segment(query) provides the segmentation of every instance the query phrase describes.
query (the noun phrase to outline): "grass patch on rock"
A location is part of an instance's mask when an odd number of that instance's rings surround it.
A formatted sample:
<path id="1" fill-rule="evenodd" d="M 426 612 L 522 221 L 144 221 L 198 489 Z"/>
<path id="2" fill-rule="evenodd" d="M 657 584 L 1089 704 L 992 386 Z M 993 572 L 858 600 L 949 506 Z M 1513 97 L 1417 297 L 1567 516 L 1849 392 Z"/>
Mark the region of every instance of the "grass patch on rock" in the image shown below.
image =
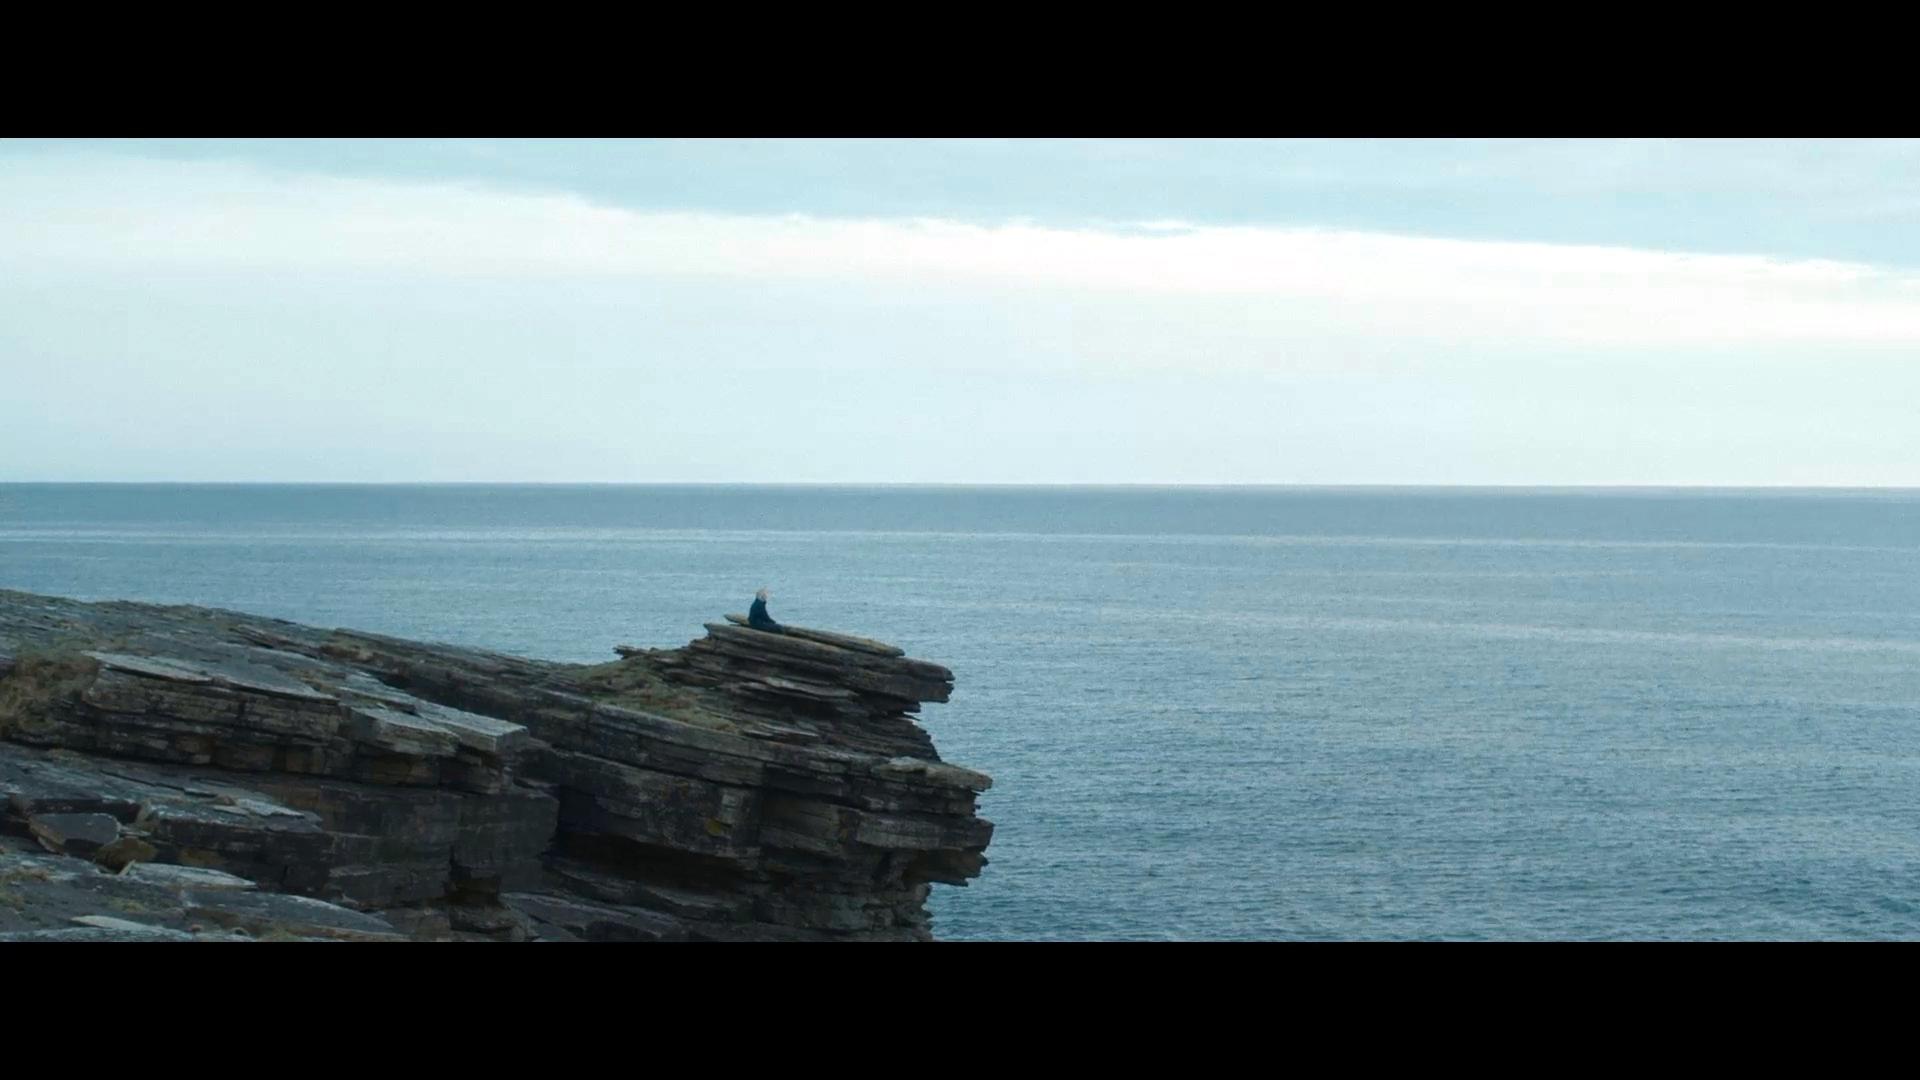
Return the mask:
<path id="1" fill-rule="evenodd" d="M 706 728 L 727 731 L 737 730 L 737 724 L 723 713 L 709 708 L 697 690 L 670 683 L 640 659 L 623 659 L 607 663 L 579 668 L 573 674 L 581 693 L 606 704 L 658 714 Z"/>
<path id="2" fill-rule="evenodd" d="M 0 680 L 0 737 L 32 732 L 58 710 L 75 702 L 92 682 L 98 670 L 98 663 L 80 651 L 25 652 L 17 656 L 10 672 Z"/>
<path id="3" fill-rule="evenodd" d="M 48 881 L 52 879 L 52 873 L 42 866 L 32 865 L 0 868 L 0 885 L 28 881 Z"/>
<path id="4" fill-rule="evenodd" d="M 126 914 L 149 914 L 156 910 L 149 905 L 130 898 L 117 897 L 107 900 L 107 906 L 116 911 Z"/>

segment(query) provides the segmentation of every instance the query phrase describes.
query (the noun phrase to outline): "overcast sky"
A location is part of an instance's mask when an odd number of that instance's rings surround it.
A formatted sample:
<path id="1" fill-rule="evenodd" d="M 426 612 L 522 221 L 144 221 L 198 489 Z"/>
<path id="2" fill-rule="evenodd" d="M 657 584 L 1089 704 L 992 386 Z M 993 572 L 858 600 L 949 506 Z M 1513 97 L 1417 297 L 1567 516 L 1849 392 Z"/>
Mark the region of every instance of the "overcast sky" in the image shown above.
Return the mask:
<path id="1" fill-rule="evenodd" d="M 1920 142 L 56 142 L 13 140 L 0 154 L 0 480 L 651 481 L 1091 483 L 1920 485 Z"/>

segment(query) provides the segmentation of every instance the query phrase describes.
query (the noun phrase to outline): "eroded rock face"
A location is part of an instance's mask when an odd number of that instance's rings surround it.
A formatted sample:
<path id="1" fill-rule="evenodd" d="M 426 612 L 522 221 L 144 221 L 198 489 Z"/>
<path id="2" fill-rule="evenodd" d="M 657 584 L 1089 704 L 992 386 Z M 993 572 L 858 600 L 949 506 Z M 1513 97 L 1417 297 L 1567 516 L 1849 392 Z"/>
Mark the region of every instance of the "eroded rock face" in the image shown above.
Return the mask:
<path id="1" fill-rule="evenodd" d="M 0 844 L 82 868 L 61 881 L 184 880 L 194 872 L 228 874 L 269 894 L 309 898 L 379 921 L 355 932 L 431 938 L 527 940 L 927 939 L 930 884 L 963 884 L 981 871 L 992 827 L 975 813 L 987 776 L 943 762 L 912 716 L 924 701 L 947 701 L 953 674 L 879 642 L 798 628 L 762 633 L 734 615 L 682 650 L 629 649 L 607 666 L 565 665 L 194 608 L 93 604 L 0 591 Z M 0 933 L 121 936 L 143 932 L 117 924 L 49 925 L 10 911 L 0 892 Z M 281 937 L 326 937 L 280 911 L 228 912 L 217 925 L 248 934 L 279 924 Z"/>

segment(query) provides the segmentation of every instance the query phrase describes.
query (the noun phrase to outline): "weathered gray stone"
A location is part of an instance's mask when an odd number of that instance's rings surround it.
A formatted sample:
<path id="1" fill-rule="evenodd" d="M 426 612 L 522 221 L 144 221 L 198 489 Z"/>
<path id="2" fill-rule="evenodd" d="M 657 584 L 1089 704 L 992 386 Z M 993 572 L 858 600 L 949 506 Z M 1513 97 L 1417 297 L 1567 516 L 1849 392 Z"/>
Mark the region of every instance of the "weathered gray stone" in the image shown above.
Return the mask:
<path id="1" fill-rule="evenodd" d="M 211 676 L 185 665 L 163 659 L 133 656 L 123 654 L 90 651 L 85 654 L 106 666 L 135 674 L 179 682 L 204 684 L 213 682 Z"/>
<path id="2" fill-rule="evenodd" d="M 144 863 L 126 868 L 122 876 L 128 880 L 171 888 L 210 890 L 220 889 L 255 890 L 257 885 L 247 879 L 215 870 L 197 867 L 152 863 Z"/>
<path id="3" fill-rule="evenodd" d="M 458 744 L 476 752 L 498 758 L 512 754 L 526 747 L 532 740 L 525 727 L 463 710 L 450 708 L 422 701 L 418 706 L 420 715 L 451 734 Z"/>
<path id="4" fill-rule="evenodd" d="M 188 889 L 182 898 L 189 917 L 201 918 L 225 927 L 245 930 L 258 937 L 276 934 L 299 938 L 322 938 L 347 941 L 394 941 L 407 940 L 393 926 L 379 917 L 303 896 L 222 889 Z"/>
<path id="5" fill-rule="evenodd" d="M 452 757 L 459 745 L 451 732 L 422 718 L 392 709 L 373 707 L 356 707 L 350 710 L 352 732 L 356 740 L 397 754 L 430 757 Z"/>
<path id="6" fill-rule="evenodd" d="M 195 934 L 169 930 L 159 933 L 150 928 L 124 929 L 85 926 L 57 929 L 0 933 L 0 943 L 37 941 L 42 942 L 147 942 L 161 940 L 200 940 Z"/>
<path id="7" fill-rule="evenodd" d="M 81 603 L 0 591 L 0 654 L 52 657 L 0 668 L 30 710 L 0 730 L 0 858 L 36 815 L 98 814 L 120 834 L 93 853 L 115 875 L 81 862 L 91 876 L 32 868 L 30 892 L 67 916 L 96 916 L 202 936 L 238 928 L 261 937 L 590 940 L 919 940 L 929 936 L 925 903 L 930 881 L 962 884 L 980 872 L 993 826 L 976 815 L 987 776 L 943 762 L 912 712 L 951 693 L 952 672 L 868 639 L 798 627 L 770 635 L 725 620 L 682 649 L 622 650 L 618 665 L 576 666 L 196 608 Z M 25 921 L 0 918 L 0 934 L 129 935 L 127 926 L 48 922 L 30 897 Z M 330 901 L 379 926 L 265 899 Z M 216 894 L 253 898 L 217 905 Z"/>
<path id="8" fill-rule="evenodd" d="M 189 941 L 194 939 L 193 933 L 106 916 L 91 915 L 74 917 L 71 921 L 77 925 L 126 934 L 134 937 L 167 940 Z"/>
<path id="9" fill-rule="evenodd" d="M 594 903 L 556 895 L 508 894 L 501 898 L 511 908 L 544 927 L 557 927 L 571 937 L 587 941 L 685 941 L 688 936 L 687 929 L 680 920 L 658 912 Z"/>
<path id="10" fill-rule="evenodd" d="M 846 649 L 871 653 L 885 657 L 903 657 L 905 651 L 896 646 L 866 638 L 826 631 L 783 625 L 780 632 L 786 635 Z M 741 627 L 750 627 L 748 616 L 731 613 L 725 616 L 728 622 Z"/>
<path id="11" fill-rule="evenodd" d="M 57 853 L 86 856 L 119 838 L 120 825 L 112 816 L 101 813 L 71 813 L 67 814 L 40 814 L 29 817 L 27 822 L 30 832 L 48 850 Z"/>

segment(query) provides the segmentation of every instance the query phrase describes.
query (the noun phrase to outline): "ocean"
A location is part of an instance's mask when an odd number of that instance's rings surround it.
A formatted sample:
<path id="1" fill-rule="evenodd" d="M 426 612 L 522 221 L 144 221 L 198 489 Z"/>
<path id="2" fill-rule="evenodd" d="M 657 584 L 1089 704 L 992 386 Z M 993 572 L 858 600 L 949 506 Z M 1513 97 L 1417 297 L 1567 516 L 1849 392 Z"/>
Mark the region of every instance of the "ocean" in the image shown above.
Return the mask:
<path id="1" fill-rule="evenodd" d="M 622 486 L 0 485 L 0 587 L 78 597 L 200 604 L 571 661 L 604 662 L 616 644 L 679 646 L 768 586 L 776 619 L 888 640 L 956 671 L 955 697 L 921 714 L 945 758 L 992 774 L 981 812 L 997 824 L 986 870 L 969 888 L 935 887 L 935 933 L 945 939 L 1871 939 L 1920 937 L 1920 491 Z"/>

